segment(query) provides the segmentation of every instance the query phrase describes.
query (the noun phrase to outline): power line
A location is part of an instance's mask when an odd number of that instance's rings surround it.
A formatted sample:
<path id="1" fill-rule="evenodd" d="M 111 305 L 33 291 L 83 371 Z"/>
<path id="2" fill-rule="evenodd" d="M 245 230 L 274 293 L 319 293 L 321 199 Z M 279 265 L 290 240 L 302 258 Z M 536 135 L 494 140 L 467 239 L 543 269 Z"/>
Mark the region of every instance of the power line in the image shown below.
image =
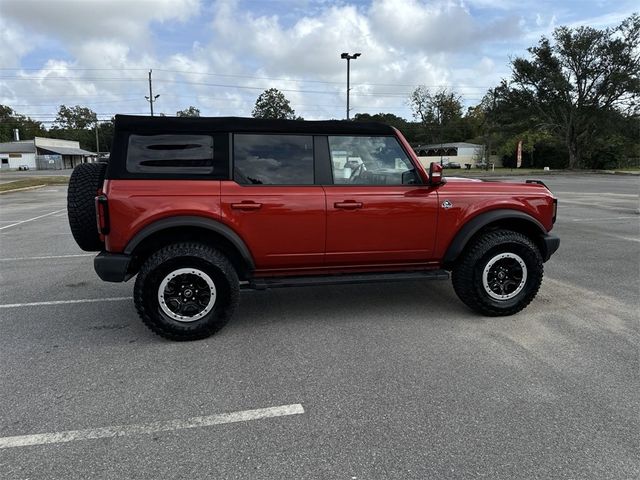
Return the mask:
<path id="1" fill-rule="evenodd" d="M 340 85 L 344 82 L 336 81 L 313 80 L 277 77 L 262 76 L 243 74 L 226 74 L 168 69 L 157 68 L 156 71 L 168 73 L 176 73 L 186 75 L 198 75 L 233 78 L 241 78 L 290 82 Z M 462 84 L 434 84 L 430 85 L 420 84 L 377 83 L 357 83 L 361 86 L 378 86 L 401 87 L 416 87 L 422 85 L 429 88 L 441 88 L 445 87 L 450 88 L 471 88 L 488 89 L 493 87 L 491 86 L 466 85 Z M 52 68 L 43 70 L 50 71 L 142 71 L 147 69 L 133 68 L 112 68 L 108 69 L 94 68 Z M 36 71 L 44 69 L 30 68 L 0 68 L 0 71 L 5 70 L 14 70 Z M 1 78 L 39 78 L 37 77 L 0 77 Z M 101 79 L 99 78 L 85 77 L 82 79 Z M 72 77 L 51 77 L 53 78 L 74 78 Z M 50 77 L 39 77 L 41 79 Z M 117 78 L 110 78 L 111 81 Z"/>

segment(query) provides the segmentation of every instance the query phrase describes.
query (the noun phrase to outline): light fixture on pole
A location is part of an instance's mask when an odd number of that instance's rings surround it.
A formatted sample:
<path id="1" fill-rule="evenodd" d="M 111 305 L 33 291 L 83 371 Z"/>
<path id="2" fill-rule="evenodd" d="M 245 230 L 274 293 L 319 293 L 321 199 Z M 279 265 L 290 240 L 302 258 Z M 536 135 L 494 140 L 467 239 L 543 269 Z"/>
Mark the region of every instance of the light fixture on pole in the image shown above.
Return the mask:
<path id="1" fill-rule="evenodd" d="M 346 117 L 348 121 L 350 118 L 349 95 L 350 89 L 350 61 L 358 58 L 362 53 L 358 53 L 350 54 L 345 52 L 341 54 L 341 58 L 347 60 L 347 98 Z"/>

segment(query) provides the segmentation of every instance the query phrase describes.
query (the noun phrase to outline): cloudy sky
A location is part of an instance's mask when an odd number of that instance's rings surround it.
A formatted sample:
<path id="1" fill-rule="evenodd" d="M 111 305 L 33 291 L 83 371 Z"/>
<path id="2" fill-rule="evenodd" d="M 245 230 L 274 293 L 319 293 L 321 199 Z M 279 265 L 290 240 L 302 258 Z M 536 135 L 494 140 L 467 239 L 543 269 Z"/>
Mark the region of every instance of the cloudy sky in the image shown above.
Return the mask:
<path id="1" fill-rule="evenodd" d="M 406 97 L 419 84 L 436 88 L 443 85 L 460 93 L 468 106 L 477 103 L 487 89 L 509 74 L 509 57 L 526 54 L 526 48 L 559 25 L 588 25 L 600 28 L 616 25 L 634 10 L 635 2 L 624 0 L 0 0 L 0 103 L 46 122 L 54 119 L 58 104 L 89 106 L 106 119 L 116 113 L 147 114 L 148 70 L 153 69 L 154 94 L 160 94 L 154 110 L 170 115 L 193 104 L 205 115 L 249 116 L 256 98 L 264 89 L 274 87 L 283 91 L 298 114 L 308 119 L 345 118 L 346 61 L 340 59 L 340 52 L 362 52 L 362 56 L 352 64 L 351 114 L 389 112 L 411 119 Z"/>

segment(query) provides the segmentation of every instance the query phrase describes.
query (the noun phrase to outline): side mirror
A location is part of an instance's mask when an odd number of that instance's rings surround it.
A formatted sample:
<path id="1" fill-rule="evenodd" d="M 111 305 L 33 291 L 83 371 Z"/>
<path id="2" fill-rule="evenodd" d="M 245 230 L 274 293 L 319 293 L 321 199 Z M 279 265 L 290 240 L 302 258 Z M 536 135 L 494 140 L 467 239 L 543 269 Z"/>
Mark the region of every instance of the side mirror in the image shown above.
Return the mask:
<path id="1" fill-rule="evenodd" d="M 402 172 L 402 184 L 405 185 L 411 185 L 420 183 L 418 179 L 417 173 L 415 169 L 413 169 Z"/>
<path id="2" fill-rule="evenodd" d="M 436 186 L 440 185 L 444 183 L 443 174 L 443 168 L 441 164 L 437 162 L 431 162 L 429 169 L 429 184 L 432 186 Z"/>

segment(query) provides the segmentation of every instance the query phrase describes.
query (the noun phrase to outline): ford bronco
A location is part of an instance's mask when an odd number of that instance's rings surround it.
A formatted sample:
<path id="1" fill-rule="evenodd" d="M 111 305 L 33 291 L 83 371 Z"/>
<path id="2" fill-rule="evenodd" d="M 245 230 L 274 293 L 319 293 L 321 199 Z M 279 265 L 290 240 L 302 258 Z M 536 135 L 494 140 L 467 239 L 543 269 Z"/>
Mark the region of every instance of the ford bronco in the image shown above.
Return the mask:
<path id="1" fill-rule="evenodd" d="M 559 248 L 559 238 L 549 233 L 556 219 L 557 201 L 542 182 L 508 183 L 446 178 L 437 162 L 424 169 L 400 131 L 383 124 L 342 121 L 297 121 L 238 118 L 161 118 L 118 115 L 115 121 L 114 143 L 108 163 L 80 164 L 71 175 L 68 193 L 68 213 L 72 234 L 82 250 L 99 252 L 93 263 L 102 281 L 123 282 L 135 277 L 134 302 L 141 319 L 153 332 L 175 341 L 209 337 L 229 320 L 238 304 L 240 288 L 252 289 L 405 280 L 452 279 L 454 291 L 468 307 L 487 316 L 515 315 L 535 298 L 543 278 L 543 264 Z"/>

